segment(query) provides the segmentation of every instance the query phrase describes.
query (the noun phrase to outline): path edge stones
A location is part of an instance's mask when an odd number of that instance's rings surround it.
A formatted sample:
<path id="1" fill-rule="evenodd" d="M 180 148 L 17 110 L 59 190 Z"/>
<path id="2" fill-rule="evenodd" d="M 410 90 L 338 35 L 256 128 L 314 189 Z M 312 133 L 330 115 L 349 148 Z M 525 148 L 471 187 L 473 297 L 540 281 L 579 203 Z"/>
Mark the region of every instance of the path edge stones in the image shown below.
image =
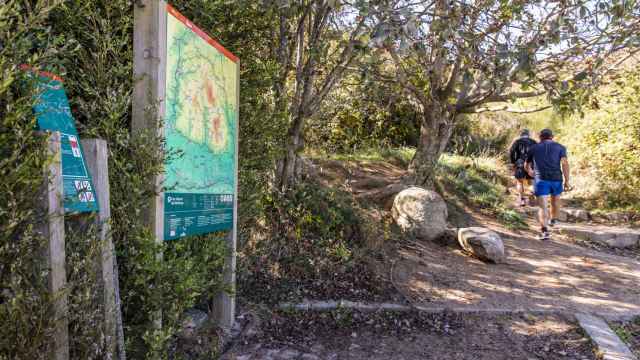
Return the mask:
<path id="1" fill-rule="evenodd" d="M 636 356 L 632 353 L 628 347 L 615 333 L 609 326 L 606 321 L 599 317 L 593 315 L 582 313 L 577 313 L 575 316 L 579 324 L 595 344 L 602 355 L 602 360 L 638 360 Z"/>

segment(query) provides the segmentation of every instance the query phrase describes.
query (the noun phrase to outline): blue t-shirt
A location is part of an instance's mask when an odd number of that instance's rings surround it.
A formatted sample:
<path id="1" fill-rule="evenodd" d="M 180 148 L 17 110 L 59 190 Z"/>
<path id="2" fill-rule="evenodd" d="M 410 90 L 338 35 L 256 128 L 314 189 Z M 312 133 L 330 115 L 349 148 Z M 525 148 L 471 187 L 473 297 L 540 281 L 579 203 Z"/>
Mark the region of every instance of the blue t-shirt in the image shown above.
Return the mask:
<path id="1" fill-rule="evenodd" d="M 527 161 L 533 164 L 536 180 L 559 181 L 563 181 L 563 176 L 561 166 L 561 160 L 563 157 L 567 157 L 567 152 L 564 146 L 551 140 L 545 140 L 531 147 L 529 150 Z"/>

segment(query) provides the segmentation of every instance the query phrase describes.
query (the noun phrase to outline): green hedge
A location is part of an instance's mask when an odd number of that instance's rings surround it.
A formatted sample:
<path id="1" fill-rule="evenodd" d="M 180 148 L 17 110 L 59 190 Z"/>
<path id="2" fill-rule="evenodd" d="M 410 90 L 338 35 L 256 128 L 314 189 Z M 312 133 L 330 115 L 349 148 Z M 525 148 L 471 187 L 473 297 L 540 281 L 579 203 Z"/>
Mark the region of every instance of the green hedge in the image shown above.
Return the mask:
<path id="1" fill-rule="evenodd" d="M 46 271 L 39 257 L 43 241 L 36 231 L 38 201 L 32 196 L 41 186 L 42 169 L 47 161 L 41 139 L 33 136 L 35 121 L 31 109 L 33 95 L 19 90 L 17 64 L 28 63 L 62 75 L 81 138 L 105 138 L 108 143 L 113 237 L 118 257 L 123 314 L 129 357 L 133 359 L 166 359 L 181 316 L 191 306 L 209 307 L 214 295 L 220 290 L 224 248 L 219 234 L 157 245 L 143 221 L 146 204 L 154 194 L 148 179 L 162 170 L 162 140 L 151 136 L 132 136 L 130 129 L 133 81 L 133 0 L 8 1 L 3 3 L 0 13 L 0 97 L 2 121 L 0 131 L 0 235 L 0 323 L 13 325 L 0 327 L 0 359 L 46 359 L 44 348 L 51 329 L 51 322 L 46 312 L 50 302 L 46 291 Z M 271 30 L 275 17 L 255 3 L 197 0 L 178 0 L 171 3 L 241 58 L 240 211 L 240 233 L 242 238 L 262 212 L 263 194 L 267 188 L 268 171 L 281 150 L 284 117 L 273 113 L 273 100 L 270 93 L 276 63 L 271 56 Z M 79 232 L 69 228 L 67 240 L 70 305 L 77 316 L 71 319 L 73 359 L 102 359 L 99 309 L 88 260 L 95 252 L 96 239 L 88 229 Z M 154 327 L 153 318 L 161 310 L 163 314 L 162 328 Z M 162 261 L 155 255 L 163 253 Z M 267 54 L 257 58 L 256 53 Z"/>

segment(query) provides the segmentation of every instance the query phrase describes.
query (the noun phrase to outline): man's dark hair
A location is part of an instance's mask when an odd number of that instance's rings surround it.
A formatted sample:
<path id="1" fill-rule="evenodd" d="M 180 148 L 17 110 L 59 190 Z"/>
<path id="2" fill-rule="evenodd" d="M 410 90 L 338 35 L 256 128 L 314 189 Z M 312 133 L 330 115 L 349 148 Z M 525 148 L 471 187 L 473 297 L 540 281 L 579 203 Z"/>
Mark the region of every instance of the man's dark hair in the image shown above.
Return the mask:
<path id="1" fill-rule="evenodd" d="M 549 140 L 553 138 L 553 134 L 551 130 L 549 129 L 544 129 L 540 132 L 539 137 L 540 135 L 540 140 Z"/>

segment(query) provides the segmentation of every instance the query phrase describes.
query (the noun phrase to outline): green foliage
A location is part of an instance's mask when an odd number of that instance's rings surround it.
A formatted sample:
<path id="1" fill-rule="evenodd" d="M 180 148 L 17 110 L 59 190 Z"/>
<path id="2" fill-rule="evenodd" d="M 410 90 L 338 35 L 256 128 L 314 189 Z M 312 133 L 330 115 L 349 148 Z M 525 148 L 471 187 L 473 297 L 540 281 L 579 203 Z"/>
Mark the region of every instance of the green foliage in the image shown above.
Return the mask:
<path id="1" fill-rule="evenodd" d="M 2 79 L 0 86 L 2 125 L 0 129 L 0 171 L 3 179 L 0 206 L 0 322 L 14 325 L 0 329 L 0 358 L 21 359 L 39 359 L 47 356 L 44 349 L 50 336 L 51 322 L 47 312 L 49 301 L 46 289 L 47 270 L 40 258 L 43 241 L 37 230 L 39 202 L 36 196 L 42 184 L 42 170 L 47 161 L 41 138 L 33 136 L 35 121 L 31 109 L 33 94 L 22 91 L 19 64 L 28 63 L 62 75 L 81 137 L 100 137 L 108 140 L 112 215 L 112 234 L 118 255 L 121 292 L 128 352 L 131 358 L 163 359 L 168 357 L 168 349 L 183 311 L 197 304 L 206 308 L 221 287 L 222 260 L 225 251 L 219 234 L 158 245 L 145 225 L 146 208 L 155 191 L 148 180 L 162 170 L 162 140 L 153 135 L 154 131 L 134 136 L 130 131 L 131 117 L 133 42 L 133 1 L 63 1 L 5 2 L 0 9 L 0 60 Z M 102 358 L 102 349 L 100 308 L 96 299 L 95 268 L 91 260 L 97 253 L 98 245 L 94 230 L 67 228 L 67 252 L 73 357 L 85 359 Z M 270 166 L 277 140 L 259 142 L 257 133 L 267 135 L 278 123 L 265 121 L 264 114 L 269 113 L 269 98 L 262 96 L 270 87 L 267 75 L 272 68 L 267 58 L 247 61 L 243 72 L 242 97 L 243 137 L 251 138 L 253 142 L 243 142 L 241 166 L 247 169 L 240 181 L 248 197 L 240 200 L 252 212 L 259 191 L 266 187 L 266 168 Z M 237 15 L 242 8 L 223 1 L 183 1 L 191 7 L 181 10 L 206 30 L 216 35 L 215 29 L 225 29 L 224 33 L 235 41 L 232 46 L 255 52 L 261 43 L 243 35 L 257 29 L 269 29 L 260 16 L 247 17 L 242 27 L 233 28 L 227 10 Z M 152 322 L 161 310 L 163 314 L 163 326 L 157 329 Z"/>
<path id="2" fill-rule="evenodd" d="M 497 156 L 501 155 L 506 157 L 511 143 L 518 137 L 522 129 L 529 129 L 534 137 L 544 128 L 556 128 L 562 123 L 562 117 L 551 109 L 547 109 L 543 111 L 526 114 L 522 114 L 503 112 L 490 112 L 479 114 L 465 115 L 459 119 L 454 130 L 448 150 L 453 153 L 466 156 Z M 532 109 L 548 105 L 545 99 L 536 98 L 519 100 L 515 106 L 524 109 Z"/>
<path id="3" fill-rule="evenodd" d="M 401 93 L 401 89 L 396 86 L 376 82 L 353 75 L 344 81 L 346 85 L 336 90 L 326 100 L 319 115 L 310 119 L 306 136 L 309 140 L 309 145 L 314 148 L 321 148 L 330 153 L 336 152 L 341 153 L 357 152 L 371 148 L 391 148 L 403 146 L 416 146 L 419 135 L 420 119 L 413 106 Z"/>
<path id="4" fill-rule="evenodd" d="M 131 104 L 133 85 L 133 3 L 125 0 L 88 2 L 69 0 L 54 10 L 51 21 L 52 28 L 68 44 L 73 45 L 72 50 L 60 54 L 60 67 L 52 70 L 63 73 L 73 112 L 82 137 L 101 137 L 108 141 L 110 153 L 109 162 L 112 215 L 112 233 L 118 257 L 122 303 L 127 348 L 131 358 L 163 359 L 167 358 L 171 341 L 184 311 L 197 304 L 207 305 L 221 288 L 221 273 L 224 250 L 220 236 L 213 235 L 193 238 L 171 243 L 156 244 L 153 235 L 145 225 L 146 209 L 155 191 L 149 180 L 161 171 L 164 157 L 169 155 L 162 152 L 162 139 L 156 137 L 154 129 L 138 134 L 131 133 Z M 162 328 L 155 327 L 154 322 L 162 312 Z M 199 19 L 188 13 L 197 24 Z"/>
<path id="5" fill-rule="evenodd" d="M 437 172 L 437 182 L 444 191 L 456 197 L 458 200 L 478 208 L 488 214 L 493 215 L 501 222 L 510 228 L 524 228 L 526 225 L 521 215 L 508 207 L 506 193 L 506 186 L 509 180 L 501 174 L 500 168 L 505 166 L 496 158 L 482 158 L 478 157 L 472 158 L 445 154 L 440 159 Z"/>
<path id="6" fill-rule="evenodd" d="M 35 2 L 29 6 L 22 1 L 5 1 L 0 8 L 0 91 L 0 179 L 0 269 L 0 349 L 0 360 L 32 360 L 48 358 L 46 350 L 53 325 L 48 313 L 51 305 L 51 297 L 47 292 L 47 281 L 48 269 L 41 256 L 46 243 L 39 226 L 43 223 L 44 215 L 41 210 L 41 199 L 38 195 L 43 185 L 43 172 L 50 159 L 46 155 L 45 137 L 34 136 L 35 120 L 31 108 L 34 94 L 27 90 L 29 81 L 17 66 L 26 61 L 52 61 L 55 54 L 51 47 L 60 40 L 49 35 L 46 24 L 49 9 L 44 6 L 44 2 Z"/>
<path id="7" fill-rule="evenodd" d="M 640 209 L 640 148 L 638 144 L 640 137 L 640 102 L 637 95 L 640 88 L 640 71 L 623 72 L 616 82 L 598 93 L 597 100 L 601 108 L 588 111 L 582 116 L 577 114 L 567 119 L 561 130 L 561 140 L 569 147 L 569 158 L 574 168 L 574 172 L 584 179 L 584 183 L 579 183 L 583 195 L 597 199 L 595 206 L 622 207 Z"/>

